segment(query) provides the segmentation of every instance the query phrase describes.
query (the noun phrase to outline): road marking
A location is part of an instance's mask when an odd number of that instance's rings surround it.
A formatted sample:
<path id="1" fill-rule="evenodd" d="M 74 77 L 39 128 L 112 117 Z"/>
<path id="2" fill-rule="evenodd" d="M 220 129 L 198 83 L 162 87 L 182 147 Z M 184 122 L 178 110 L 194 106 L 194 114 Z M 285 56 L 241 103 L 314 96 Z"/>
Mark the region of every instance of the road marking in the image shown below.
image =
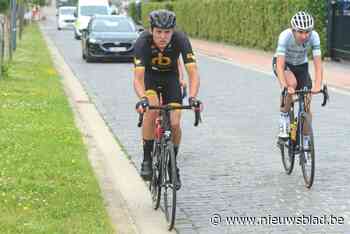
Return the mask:
<path id="1" fill-rule="evenodd" d="M 244 65 L 236 62 L 230 59 L 223 58 L 219 57 L 217 57 L 200 52 L 196 52 L 200 55 L 204 57 L 228 64 L 248 70 L 254 71 L 269 76 L 274 79 L 274 75 L 272 71 L 270 72 L 268 72 L 253 66 Z M 350 96 L 350 90 L 338 88 L 330 84 L 328 84 L 330 90 L 333 92 L 344 95 Z"/>
<path id="2" fill-rule="evenodd" d="M 329 87 L 329 90 L 331 90 L 336 93 L 345 95 L 350 96 L 350 91 L 334 87 Z"/>
<path id="3" fill-rule="evenodd" d="M 210 55 L 200 52 L 197 53 L 201 55 L 210 59 L 217 60 L 217 61 L 225 63 L 236 66 L 243 68 L 247 70 L 256 71 L 254 72 L 262 73 L 262 74 L 270 76 L 271 78 L 275 78 L 273 76 L 273 72 L 268 72 L 261 69 L 257 68 L 253 66 L 244 65 L 236 62 L 231 59 L 224 58 L 218 57 L 211 55 Z"/>

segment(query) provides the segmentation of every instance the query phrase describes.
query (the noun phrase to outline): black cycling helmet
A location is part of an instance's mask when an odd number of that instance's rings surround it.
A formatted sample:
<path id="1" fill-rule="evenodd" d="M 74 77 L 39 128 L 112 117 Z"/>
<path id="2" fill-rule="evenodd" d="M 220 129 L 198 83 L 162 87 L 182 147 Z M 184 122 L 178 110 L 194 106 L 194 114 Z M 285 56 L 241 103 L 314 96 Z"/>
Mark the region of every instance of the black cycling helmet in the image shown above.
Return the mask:
<path id="1" fill-rule="evenodd" d="M 167 29 L 174 28 L 176 25 L 176 18 L 175 13 L 167 10 L 154 10 L 156 11 L 152 11 L 149 15 L 150 24 L 151 28 L 155 27 L 163 29 Z"/>

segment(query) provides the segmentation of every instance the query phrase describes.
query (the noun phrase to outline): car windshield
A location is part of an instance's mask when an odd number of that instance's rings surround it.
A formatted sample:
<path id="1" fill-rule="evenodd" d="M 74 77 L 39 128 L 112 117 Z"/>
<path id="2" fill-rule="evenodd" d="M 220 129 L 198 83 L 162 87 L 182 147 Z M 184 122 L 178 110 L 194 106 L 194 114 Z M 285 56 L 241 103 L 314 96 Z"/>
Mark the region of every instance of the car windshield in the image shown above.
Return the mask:
<path id="1" fill-rule="evenodd" d="M 74 13 L 74 8 L 67 8 L 65 9 L 60 9 L 60 14 L 63 15 L 73 15 Z"/>
<path id="2" fill-rule="evenodd" d="M 92 5 L 90 6 L 81 6 L 80 9 L 80 15 L 85 16 L 91 16 L 97 14 L 103 15 L 107 15 L 108 14 L 108 10 L 107 6 L 102 6 Z"/>
<path id="3" fill-rule="evenodd" d="M 106 20 L 98 19 L 100 20 L 95 20 L 92 25 L 92 31 L 97 32 L 133 32 L 136 30 L 135 29 L 131 22 L 127 20 Z"/>

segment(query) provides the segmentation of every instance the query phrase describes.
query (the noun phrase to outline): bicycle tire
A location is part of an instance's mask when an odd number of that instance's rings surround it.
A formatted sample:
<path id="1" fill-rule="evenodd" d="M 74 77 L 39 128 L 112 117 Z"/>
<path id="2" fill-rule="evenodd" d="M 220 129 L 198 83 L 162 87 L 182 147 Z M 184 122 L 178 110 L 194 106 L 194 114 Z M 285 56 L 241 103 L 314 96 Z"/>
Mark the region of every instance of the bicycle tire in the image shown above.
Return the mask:
<path id="1" fill-rule="evenodd" d="M 153 170 L 152 171 L 152 178 L 149 187 L 151 193 L 153 209 L 157 210 L 158 209 L 160 205 L 161 195 L 161 158 L 161 152 L 159 144 L 155 142 L 153 151 L 152 152 L 153 161 L 152 166 Z"/>
<path id="2" fill-rule="evenodd" d="M 176 182 L 176 171 L 175 156 L 173 144 L 169 142 L 164 149 L 165 151 L 165 156 L 163 159 L 165 160 L 163 164 L 163 168 L 162 169 L 164 173 L 162 174 L 164 179 L 165 179 L 164 194 L 164 209 L 169 231 L 173 229 L 174 228 L 176 212 L 176 186 L 175 188 Z M 170 162 L 170 167 L 169 165 Z M 170 208 L 171 205 L 171 210 Z"/>
<path id="3" fill-rule="evenodd" d="M 281 157 L 283 166 L 285 170 L 286 174 L 290 175 L 292 173 L 294 166 L 295 159 L 294 144 L 289 135 L 289 138 L 285 141 L 284 141 L 280 139 L 279 140 L 278 144 L 281 152 Z M 290 122 L 291 124 L 293 120 L 294 122 L 294 117 L 293 113 L 290 112 L 289 117 L 290 115 Z"/>
<path id="4" fill-rule="evenodd" d="M 287 141 L 280 143 L 279 144 L 280 149 L 281 153 L 282 163 L 286 174 L 290 175 L 292 172 L 294 167 L 295 157 L 294 150 L 294 146 L 291 140 L 289 138 Z"/>
<path id="5" fill-rule="evenodd" d="M 303 130 L 306 124 L 308 126 L 310 130 L 310 144 L 309 149 L 308 151 L 304 151 L 303 144 L 304 144 L 303 140 L 301 143 L 300 164 L 306 188 L 311 188 L 313 184 L 315 171 L 315 160 L 314 141 L 313 132 L 311 124 L 310 118 L 307 114 L 302 118 L 301 123 L 301 128 L 302 130 L 300 134 L 302 135 L 301 139 L 303 139 L 304 133 L 303 135 Z"/>

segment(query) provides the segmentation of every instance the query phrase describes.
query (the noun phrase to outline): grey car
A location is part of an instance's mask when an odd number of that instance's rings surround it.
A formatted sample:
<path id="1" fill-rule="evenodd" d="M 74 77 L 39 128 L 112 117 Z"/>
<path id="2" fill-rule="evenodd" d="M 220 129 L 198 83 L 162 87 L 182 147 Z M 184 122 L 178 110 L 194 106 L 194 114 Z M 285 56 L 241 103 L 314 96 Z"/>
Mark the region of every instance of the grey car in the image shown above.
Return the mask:
<path id="1" fill-rule="evenodd" d="M 92 17 L 88 25 L 87 29 L 83 30 L 82 35 L 82 57 L 88 62 L 105 59 L 124 60 L 131 61 L 134 55 L 134 45 L 139 35 L 139 33 L 143 29 L 138 29 L 132 19 L 127 16 L 117 16 L 111 15 L 107 16 L 103 15 L 97 15 Z"/>

